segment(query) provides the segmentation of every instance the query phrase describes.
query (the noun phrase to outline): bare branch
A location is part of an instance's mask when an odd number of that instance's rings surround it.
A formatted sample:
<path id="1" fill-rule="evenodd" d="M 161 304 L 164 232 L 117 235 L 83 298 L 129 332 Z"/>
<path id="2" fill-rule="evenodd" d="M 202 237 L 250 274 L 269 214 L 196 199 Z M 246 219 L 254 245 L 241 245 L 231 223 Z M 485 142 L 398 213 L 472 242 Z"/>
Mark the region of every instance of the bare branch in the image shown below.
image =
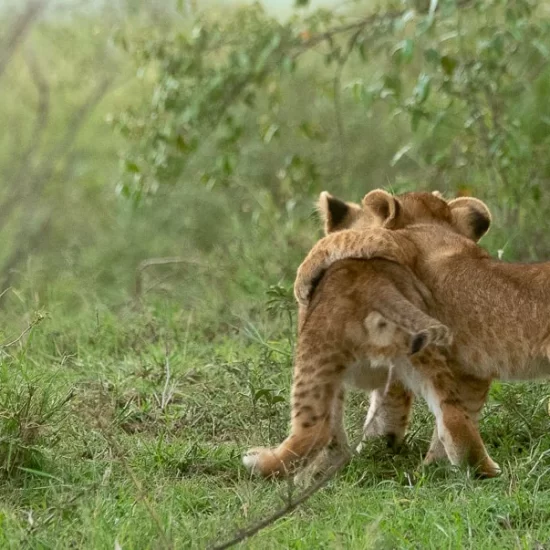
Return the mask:
<path id="1" fill-rule="evenodd" d="M 25 181 L 24 175 L 26 171 L 31 172 L 33 158 L 39 148 L 42 136 L 47 127 L 49 119 L 50 103 L 50 88 L 48 83 L 33 52 L 28 50 L 25 57 L 31 77 L 37 89 L 38 94 L 38 98 L 35 123 L 26 150 L 22 155 L 19 164 L 19 168 L 11 180 L 15 183 L 12 187 L 11 193 L 1 205 L 0 216 L 6 224 L 9 215 L 27 190 L 28 181 Z"/>
<path id="2" fill-rule="evenodd" d="M 38 100 L 36 118 L 30 141 L 26 152 L 23 156 L 21 163 L 22 166 L 28 166 L 28 163 L 34 154 L 39 145 L 43 133 L 48 123 L 50 107 L 50 87 L 47 80 L 33 51 L 29 49 L 26 53 L 25 58 L 33 81 L 37 89 L 38 95 Z"/>
<path id="3" fill-rule="evenodd" d="M 43 313 L 38 312 L 35 317 L 28 326 L 24 329 L 20 335 L 11 341 L 0 345 L 0 349 L 4 349 L 12 346 L 19 342 L 24 336 L 43 320 L 44 320 L 45 316 Z M 0 296 L 4 295 L 6 291 L 4 291 Z"/>
<path id="4" fill-rule="evenodd" d="M 349 455 L 344 455 L 334 464 L 329 469 L 320 479 L 300 494 L 298 498 L 292 500 L 290 493 L 287 504 L 274 513 L 263 520 L 256 523 L 245 529 L 240 531 L 231 539 L 224 543 L 210 547 L 210 550 L 225 550 L 251 537 L 293 511 L 326 485 L 335 475 L 349 460 Z M 393 381 L 393 366 L 390 367 L 384 391 L 383 397 L 386 396 Z M 365 432 L 378 415 L 380 409 L 380 405 L 378 405 L 368 423 L 364 426 L 363 431 Z M 360 442 L 352 447 L 352 457 L 358 454 L 357 448 Z"/>
<path id="5" fill-rule="evenodd" d="M 27 4 L 25 11 L 21 15 L 12 27 L 11 31 L 4 44 L 0 45 L 0 78 L 11 58 L 19 46 L 24 40 L 32 27 L 33 24 L 47 4 L 47 0 L 30 0 Z"/>
<path id="6" fill-rule="evenodd" d="M 20 183 L 25 189 L 18 197 L 19 202 L 32 195 L 31 203 L 27 206 L 29 210 L 34 211 L 40 202 L 45 188 L 53 175 L 57 164 L 61 160 L 65 160 L 65 171 L 70 163 L 70 156 L 72 152 L 74 143 L 81 129 L 87 118 L 103 97 L 112 81 L 112 77 L 106 77 L 92 92 L 89 97 L 74 113 L 62 140 L 29 177 L 29 181 L 27 185 Z M 23 258 L 29 254 L 40 243 L 50 226 L 51 216 L 49 212 L 40 225 L 29 225 L 28 220 L 22 220 L 19 230 L 14 240 L 18 245 L 1 267 L 0 280 L 3 286 L 10 286 L 15 268 Z M 8 223 L 10 213 L 2 204 L 2 212 L 0 212 L 0 230 Z M 59 179 L 64 179 L 62 173 Z M 0 305 L 2 300 L 0 296 Z"/>
<path id="7" fill-rule="evenodd" d="M 160 258 L 152 258 L 144 260 L 139 264 L 136 270 L 135 287 L 135 294 L 136 298 L 141 299 L 143 292 L 143 274 L 146 269 L 152 266 L 163 265 L 184 264 L 204 266 L 202 263 L 192 259 L 181 257 L 162 257 Z"/>

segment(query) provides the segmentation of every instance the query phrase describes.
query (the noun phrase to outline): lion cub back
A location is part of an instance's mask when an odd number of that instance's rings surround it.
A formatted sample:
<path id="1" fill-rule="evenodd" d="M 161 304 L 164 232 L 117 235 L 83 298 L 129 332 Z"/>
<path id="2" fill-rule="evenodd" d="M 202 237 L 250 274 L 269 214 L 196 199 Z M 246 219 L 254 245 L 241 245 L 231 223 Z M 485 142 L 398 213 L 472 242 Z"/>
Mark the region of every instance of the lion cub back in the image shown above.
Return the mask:
<path id="1" fill-rule="evenodd" d="M 431 343 L 448 343 L 450 332 L 438 321 L 427 315 L 431 302 L 431 295 L 427 288 L 417 279 L 408 267 L 383 259 L 360 260 L 350 259 L 337 262 L 329 268 L 314 291 L 312 299 L 307 311 L 303 312 L 301 337 L 305 339 L 317 339 L 320 346 L 336 346 L 348 350 L 357 359 L 363 358 L 371 361 L 388 364 L 391 359 L 416 353 Z"/>

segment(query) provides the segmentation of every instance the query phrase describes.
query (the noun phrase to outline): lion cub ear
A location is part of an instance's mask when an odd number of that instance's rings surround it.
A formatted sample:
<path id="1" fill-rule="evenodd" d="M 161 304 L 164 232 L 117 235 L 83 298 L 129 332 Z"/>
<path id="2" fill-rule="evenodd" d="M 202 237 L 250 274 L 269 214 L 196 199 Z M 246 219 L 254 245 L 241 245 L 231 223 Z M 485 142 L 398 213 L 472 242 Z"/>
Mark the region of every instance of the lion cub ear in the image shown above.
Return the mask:
<path id="1" fill-rule="evenodd" d="M 343 201 L 331 195 L 330 193 L 323 191 L 320 195 L 317 207 L 324 223 L 325 234 L 349 228 L 357 217 L 362 211 L 360 207 L 356 204 Z"/>
<path id="2" fill-rule="evenodd" d="M 467 237 L 477 242 L 489 229 L 492 221 L 491 214 L 487 206 L 481 200 L 470 197 L 461 197 L 449 201 L 448 205 L 450 209 L 454 225 L 458 231 Z"/>
<path id="3" fill-rule="evenodd" d="M 379 220 L 380 226 L 391 228 L 395 223 L 401 211 L 401 205 L 398 199 L 382 189 L 376 189 L 366 194 L 362 201 L 363 208 L 372 216 Z"/>

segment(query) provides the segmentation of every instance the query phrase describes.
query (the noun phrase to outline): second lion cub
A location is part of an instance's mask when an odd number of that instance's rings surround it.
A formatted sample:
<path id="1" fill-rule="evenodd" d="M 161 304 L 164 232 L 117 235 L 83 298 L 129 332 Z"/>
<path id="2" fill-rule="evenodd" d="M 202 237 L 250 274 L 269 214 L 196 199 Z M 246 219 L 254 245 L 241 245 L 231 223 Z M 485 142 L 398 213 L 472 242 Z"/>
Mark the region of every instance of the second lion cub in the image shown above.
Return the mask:
<path id="1" fill-rule="evenodd" d="M 347 450 L 347 440 L 341 421 L 341 412 L 343 396 L 342 386 L 347 375 L 359 364 L 367 362 L 373 389 L 385 385 L 388 365 L 395 366 L 397 380 L 410 375 L 403 373 L 411 368 L 405 357 L 425 353 L 434 361 L 444 359 L 431 344 L 449 345 L 451 335 L 446 327 L 425 313 L 427 296 L 422 286 L 407 268 L 383 259 L 374 259 L 369 261 L 351 260 L 340 262 L 329 269 L 315 290 L 312 301 L 302 319 L 297 343 L 292 393 L 291 435 L 275 449 L 259 448 L 250 450 L 244 457 L 244 465 L 266 476 L 285 474 L 310 461 L 329 444 L 339 452 Z M 452 398 L 453 386 L 452 381 L 437 390 L 447 392 L 445 398 Z"/>
<path id="2" fill-rule="evenodd" d="M 404 229 L 368 231 L 341 231 L 328 236 L 315 246 L 299 269 L 295 287 L 296 296 L 305 304 L 314 280 L 334 262 L 347 258 L 385 258 L 410 267 L 417 277 L 428 287 L 434 298 L 434 307 L 429 312 L 453 331 L 453 340 L 448 359 L 455 376 L 479 380 L 488 387 L 493 379 L 520 380 L 550 377 L 550 262 L 527 264 L 508 263 L 491 258 L 486 251 L 452 229 L 458 215 L 473 231 L 484 230 L 487 224 L 483 203 L 469 199 L 457 199 L 447 202 L 441 198 L 426 193 L 425 200 L 436 215 L 433 223 L 412 225 Z M 387 228 L 393 225 L 402 199 L 386 194 L 385 200 L 381 200 L 381 213 L 387 217 Z M 440 445 L 434 440 L 430 454 L 435 458 L 444 454 Z M 485 401 L 486 392 L 480 392 L 476 409 L 479 413 Z M 432 369 L 434 374 L 439 367 L 433 364 Z"/>

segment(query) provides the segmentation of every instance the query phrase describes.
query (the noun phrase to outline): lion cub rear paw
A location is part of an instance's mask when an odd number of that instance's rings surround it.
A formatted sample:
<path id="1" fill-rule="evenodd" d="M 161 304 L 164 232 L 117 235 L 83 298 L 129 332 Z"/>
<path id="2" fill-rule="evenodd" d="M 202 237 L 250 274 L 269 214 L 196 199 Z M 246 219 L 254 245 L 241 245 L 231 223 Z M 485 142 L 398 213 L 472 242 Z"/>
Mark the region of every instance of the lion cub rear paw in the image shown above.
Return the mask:
<path id="1" fill-rule="evenodd" d="M 476 471 L 476 475 L 481 478 L 493 478 L 499 476 L 502 472 L 499 464 L 494 461 L 489 457 L 485 457 L 487 458 L 482 461 L 482 463 L 477 466 Z"/>
<path id="2" fill-rule="evenodd" d="M 433 344 L 437 346 L 449 346 L 452 342 L 453 338 L 450 329 L 446 326 L 442 324 L 434 325 L 423 330 L 418 334 L 424 336 L 427 340 L 427 344 Z"/>
<path id="3" fill-rule="evenodd" d="M 281 470 L 285 471 L 284 464 L 276 456 L 273 449 L 267 448 L 259 447 L 250 449 L 244 454 L 242 460 L 245 467 L 252 473 L 266 477 L 279 474 Z"/>

